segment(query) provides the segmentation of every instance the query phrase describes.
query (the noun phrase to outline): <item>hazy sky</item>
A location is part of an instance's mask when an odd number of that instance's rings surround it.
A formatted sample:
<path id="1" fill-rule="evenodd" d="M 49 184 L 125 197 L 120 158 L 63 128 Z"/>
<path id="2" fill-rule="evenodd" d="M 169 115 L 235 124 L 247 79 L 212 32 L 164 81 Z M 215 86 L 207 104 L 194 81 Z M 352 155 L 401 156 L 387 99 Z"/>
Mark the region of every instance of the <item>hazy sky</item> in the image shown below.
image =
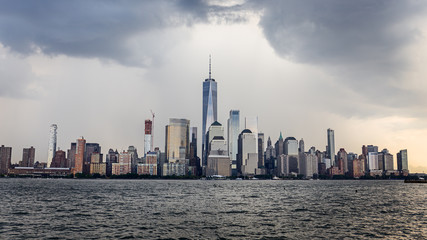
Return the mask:
<path id="1" fill-rule="evenodd" d="M 245 116 L 259 116 L 259 130 L 276 141 L 281 130 L 283 135 L 304 139 L 306 147 L 314 146 L 325 151 L 327 127 L 335 130 L 336 151 L 340 148 L 360 154 L 362 145 L 372 144 L 389 150 L 395 156 L 400 149 L 408 149 L 409 165 L 412 172 L 427 171 L 425 151 L 427 144 L 427 67 L 427 1 L 375 1 L 307 0 L 281 1 L 0 1 L 0 107 L 1 111 L 0 144 L 13 147 L 12 163 L 22 159 L 22 147 L 36 147 L 36 160 L 46 162 L 50 123 L 58 123 L 58 146 L 65 151 L 81 135 L 89 142 L 100 142 L 104 153 L 110 148 L 122 150 L 133 144 L 142 154 L 144 120 L 151 117 L 150 108 L 156 113 L 155 126 L 155 145 L 164 150 L 165 126 L 171 118 L 186 118 L 201 131 L 202 107 L 202 82 L 208 75 L 208 56 L 212 53 L 212 76 L 218 83 L 218 119 L 225 127 L 230 109 L 240 109 L 242 124 Z"/>

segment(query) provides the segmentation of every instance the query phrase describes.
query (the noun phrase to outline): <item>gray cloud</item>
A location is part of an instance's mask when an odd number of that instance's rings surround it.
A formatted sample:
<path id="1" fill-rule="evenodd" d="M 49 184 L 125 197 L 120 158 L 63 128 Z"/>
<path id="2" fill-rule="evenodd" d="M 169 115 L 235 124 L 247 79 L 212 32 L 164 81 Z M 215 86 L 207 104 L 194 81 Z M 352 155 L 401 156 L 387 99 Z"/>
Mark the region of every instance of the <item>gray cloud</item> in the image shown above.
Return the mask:
<path id="1" fill-rule="evenodd" d="M 110 59 L 126 65 L 144 66 L 153 61 L 157 56 L 148 54 L 143 50 L 151 50 L 156 44 L 149 45 L 146 39 L 153 41 L 152 35 L 159 29 L 178 26 L 196 21 L 205 21 L 207 12 L 199 11 L 195 14 L 191 11 L 183 11 L 183 9 L 195 7 L 199 9 L 206 5 L 202 2 L 189 1 L 67 1 L 3 1 L 0 10 L 0 41 L 14 51 L 26 55 L 38 50 L 51 55 L 62 54 L 79 57 Z M 136 36 L 142 47 L 137 50 L 134 45 L 129 44 Z"/>
<path id="2" fill-rule="evenodd" d="M 419 35 L 419 30 L 407 23 L 414 17 L 420 16 L 425 13 L 426 7 L 425 2 L 407 1 L 342 1 L 338 0 L 320 1 L 252 1 L 247 4 L 254 9 L 263 9 L 260 24 L 266 37 L 271 45 L 280 56 L 297 62 L 319 66 L 336 78 L 335 83 L 351 89 L 360 96 L 360 103 L 367 101 L 371 104 L 386 105 L 396 107 L 404 107 L 409 104 L 415 104 L 420 101 L 420 97 L 413 93 L 400 87 L 405 81 L 402 75 L 407 69 L 410 60 L 401 53 L 403 49 L 414 42 L 415 38 Z M 353 108 L 346 114 L 351 114 L 355 112 Z M 332 92 L 325 92 L 325 94 L 337 94 Z"/>

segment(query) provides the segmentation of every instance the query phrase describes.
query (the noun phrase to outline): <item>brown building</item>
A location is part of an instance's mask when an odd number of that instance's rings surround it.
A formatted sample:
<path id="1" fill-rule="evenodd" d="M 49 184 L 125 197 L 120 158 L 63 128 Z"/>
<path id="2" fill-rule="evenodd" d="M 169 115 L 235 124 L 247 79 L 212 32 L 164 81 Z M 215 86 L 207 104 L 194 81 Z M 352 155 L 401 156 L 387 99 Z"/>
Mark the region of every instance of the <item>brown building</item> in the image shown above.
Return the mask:
<path id="1" fill-rule="evenodd" d="M 56 151 L 53 159 L 50 166 L 48 167 L 53 168 L 67 168 L 68 166 L 67 162 L 66 155 L 65 151 L 59 150 L 57 151 Z"/>
<path id="2" fill-rule="evenodd" d="M 210 155 L 207 160 L 206 176 L 212 176 L 216 175 L 227 176 L 231 176 L 231 162 L 229 156 L 223 155 Z"/>
<path id="3" fill-rule="evenodd" d="M 7 174 L 9 169 L 11 165 L 11 161 L 12 149 L 11 147 L 6 147 L 3 145 L 1 145 L 0 150 L 0 174 Z"/>
<path id="4" fill-rule="evenodd" d="M 359 178 L 364 175 L 364 160 L 363 158 L 361 159 L 355 159 L 353 160 L 353 164 L 351 173 L 352 177 L 357 178 Z"/>
<path id="5" fill-rule="evenodd" d="M 74 173 L 83 173 L 83 167 L 85 154 L 85 150 L 86 140 L 82 137 L 81 139 L 77 139 L 76 151 L 75 158 L 75 164 Z"/>
<path id="6" fill-rule="evenodd" d="M 35 162 L 35 149 L 32 145 L 30 148 L 24 148 L 23 151 L 22 161 L 19 162 L 19 166 L 22 167 L 33 167 Z"/>

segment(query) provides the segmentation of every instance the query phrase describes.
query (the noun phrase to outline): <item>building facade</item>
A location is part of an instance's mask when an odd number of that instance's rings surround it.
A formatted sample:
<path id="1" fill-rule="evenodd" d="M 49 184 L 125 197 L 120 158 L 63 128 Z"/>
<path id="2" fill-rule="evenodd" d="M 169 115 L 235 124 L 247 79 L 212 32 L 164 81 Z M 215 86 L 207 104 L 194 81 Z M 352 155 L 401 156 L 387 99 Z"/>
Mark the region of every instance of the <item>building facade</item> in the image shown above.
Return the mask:
<path id="1" fill-rule="evenodd" d="M 47 166 L 50 166 L 53 159 L 56 151 L 57 139 L 57 126 L 56 124 L 52 124 L 50 127 L 49 143 L 48 148 L 48 153 Z"/>
<path id="2" fill-rule="evenodd" d="M 203 101 L 202 110 L 203 114 L 202 119 L 202 160 L 203 166 L 206 166 L 207 161 L 205 151 L 207 150 L 207 146 L 205 145 L 206 141 L 206 137 L 207 129 L 213 122 L 217 121 L 217 83 L 215 79 L 211 78 L 211 59 L 209 59 L 209 78 L 205 79 L 203 83 Z"/>
<path id="3" fill-rule="evenodd" d="M 179 159 L 180 155 L 180 148 L 184 148 L 185 154 L 187 158 L 189 155 L 189 147 L 190 149 L 189 140 L 189 134 L 190 120 L 183 119 L 169 118 L 169 125 L 166 126 L 166 135 L 165 139 L 166 141 L 165 146 L 165 150 L 167 161 L 174 162 Z"/>

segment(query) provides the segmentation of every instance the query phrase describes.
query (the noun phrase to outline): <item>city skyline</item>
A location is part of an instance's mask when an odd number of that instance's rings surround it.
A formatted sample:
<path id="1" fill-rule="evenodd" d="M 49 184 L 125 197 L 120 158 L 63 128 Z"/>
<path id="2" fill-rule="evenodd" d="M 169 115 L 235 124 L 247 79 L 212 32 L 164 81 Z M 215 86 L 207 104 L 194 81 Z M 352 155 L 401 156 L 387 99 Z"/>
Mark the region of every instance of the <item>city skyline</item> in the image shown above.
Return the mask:
<path id="1" fill-rule="evenodd" d="M 324 151 L 326 144 L 325 129 L 335 129 L 335 153 L 341 148 L 360 154 L 362 145 L 372 144 L 387 149 L 395 156 L 401 149 L 408 149 L 410 172 L 427 171 L 423 148 L 426 143 L 427 125 L 425 71 L 422 66 L 427 46 L 425 35 L 425 4 L 410 2 L 355 2 L 321 8 L 314 7 L 319 3 L 307 1 L 299 5 L 293 1 L 271 4 L 267 2 L 239 1 L 230 3 L 202 2 L 198 5 L 161 1 L 157 3 L 133 3 L 121 6 L 108 3 L 130 14 L 130 18 L 121 18 L 117 25 L 112 26 L 89 17 L 96 10 L 90 7 L 79 13 L 84 24 L 70 28 L 78 14 L 61 14 L 69 7 L 77 9 L 83 6 L 80 2 L 61 4 L 41 9 L 42 4 L 35 4 L 41 11 L 31 15 L 18 7 L 28 2 L 4 3 L 9 21 L 0 26 L 0 30 L 11 33 L 0 35 L 0 81 L 2 88 L 0 95 L 0 106 L 5 117 L 0 128 L 0 143 L 12 147 L 12 164 L 21 161 L 22 149 L 34 146 L 37 161 L 48 159 L 49 126 L 53 123 L 58 124 L 57 147 L 65 151 L 80 135 L 92 142 L 97 142 L 106 150 L 110 148 L 125 150 L 133 144 L 142 154 L 144 147 L 144 121 L 151 118 L 150 108 L 156 113 L 153 145 L 164 149 L 164 129 L 170 118 L 190 119 L 191 125 L 202 129 L 202 82 L 207 76 L 207 57 L 212 54 L 215 77 L 218 83 L 218 122 L 226 127 L 230 109 L 240 109 L 240 126 L 245 126 L 242 121 L 245 117 L 258 116 L 258 130 L 275 142 L 282 131 L 285 138 L 289 136 L 304 140 L 306 149 L 313 146 Z M 148 17 L 146 12 L 153 12 L 159 18 L 174 12 L 175 22 L 168 18 L 159 23 Z M 100 11 L 104 19 L 118 19 L 115 13 Z M 303 8 L 302 15 L 296 16 L 290 12 Z M 359 13 L 353 19 L 346 9 Z M 199 130 L 199 157 L 202 136 Z M 321 16 L 329 16 L 331 21 L 323 21 Z M 288 17 L 277 14 L 285 9 Z M 63 15 L 63 21 L 56 21 L 57 15 Z M 102 28 L 90 29 L 101 22 Z M 45 22 L 57 22 L 53 27 Z M 99 48 L 95 48 L 92 42 L 99 44 Z M 142 12 L 132 12 L 133 7 Z"/>

